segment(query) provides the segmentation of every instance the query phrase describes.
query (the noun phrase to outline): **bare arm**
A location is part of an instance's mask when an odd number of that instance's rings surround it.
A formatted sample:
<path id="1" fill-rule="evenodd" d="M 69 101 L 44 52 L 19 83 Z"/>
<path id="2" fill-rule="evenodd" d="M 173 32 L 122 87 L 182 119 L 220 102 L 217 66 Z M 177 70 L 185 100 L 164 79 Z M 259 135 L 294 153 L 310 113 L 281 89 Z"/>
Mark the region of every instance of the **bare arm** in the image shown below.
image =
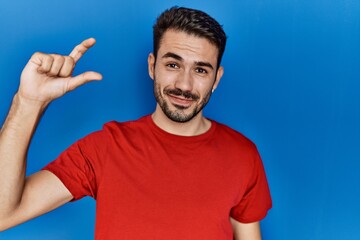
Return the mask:
<path id="1" fill-rule="evenodd" d="M 234 239 L 237 240 L 261 240 L 260 222 L 248 223 L 241 223 L 231 218 L 230 220 L 233 228 L 234 235 Z"/>
<path id="2" fill-rule="evenodd" d="M 38 122 L 45 109 L 51 101 L 59 97 L 83 84 L 92 80 L 99 80 L 103 77 L 98 73 L 92 72 L 86 72 L 74 77 L 71 76 L 76 63 L 87 50 L 95 44 L 95 39 L 87 39 L 79 45 L 75 47 L 69 56 L 64 56 L 52 54 L 35 53 L 31 58 L 22 73 L 19 89 L 13 100 L 10 111 L 0 132 L 0 231 L 8 228 L 35 217 L 51 210 L 73 199 L 70 193 L 55 175 L 46 171 L 41 171 L 25 179 L 26 165 L 26 157 L 30 141 L 35 130 Z"/>

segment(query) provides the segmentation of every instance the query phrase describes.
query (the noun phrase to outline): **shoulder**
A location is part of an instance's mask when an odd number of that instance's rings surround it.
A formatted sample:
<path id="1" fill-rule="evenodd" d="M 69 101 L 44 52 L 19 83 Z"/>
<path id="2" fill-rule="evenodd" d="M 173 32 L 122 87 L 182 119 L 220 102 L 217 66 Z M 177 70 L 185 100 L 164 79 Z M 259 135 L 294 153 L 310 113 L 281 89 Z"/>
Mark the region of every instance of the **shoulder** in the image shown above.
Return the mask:
<path id="1" fill-rule="evenodd" d="M 253 141 L 240 132 L 222 123 L 217 122 L 212 120 L 212 121 L 216 126 L 215 136 L 222 141 L 227 144 L 232 145 L 230 146 L 235 145 L 238 147 L 245 148 L 257 151 L 256 146 Z"/>
<path id="2" fill-rule="evenodd" d="M 136 120 L 132 120 L 121 122 L 116 121 L 112 121 L 108 122 L 103 125 L 102 129 L 94 133 L 101 136 L 97 136 L 107 141 L 117 142 L 118 141 L 130 141 L 134 138 L 137 139 L 140 137 L 148 134 L 149 128 L 148 120 L 149 116 L 145 116 Z"/>
<path id="3" fill-rule="evenodd" d="M 135 120 L 121 121 L 115 121 L 115 120 L 104 123 L 103 126 L 102 130 L 114 130 L 124 128 L 132 127 L 138 125 L 140 125 L 146 122 L 145 120 L 147 116 L 145 116 Z"/>

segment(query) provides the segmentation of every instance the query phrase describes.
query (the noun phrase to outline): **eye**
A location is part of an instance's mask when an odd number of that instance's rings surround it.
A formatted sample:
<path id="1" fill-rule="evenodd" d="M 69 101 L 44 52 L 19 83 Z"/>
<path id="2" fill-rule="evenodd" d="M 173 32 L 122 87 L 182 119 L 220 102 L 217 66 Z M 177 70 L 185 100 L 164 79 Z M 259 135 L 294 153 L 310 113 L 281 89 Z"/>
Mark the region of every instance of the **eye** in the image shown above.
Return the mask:
<path id="1" fill-rule="evenodd" d="M 175 63 L 169 63 L 165 65 L 168 67 L 171 68 L 179 68 L 177 64 Z"/>
<path id="2" fill-rule="evenodd" d="M 194 70 L 198 73 L 204 74 L 208 73 L 206 69 L 202 68 L 197 68 Z"/>

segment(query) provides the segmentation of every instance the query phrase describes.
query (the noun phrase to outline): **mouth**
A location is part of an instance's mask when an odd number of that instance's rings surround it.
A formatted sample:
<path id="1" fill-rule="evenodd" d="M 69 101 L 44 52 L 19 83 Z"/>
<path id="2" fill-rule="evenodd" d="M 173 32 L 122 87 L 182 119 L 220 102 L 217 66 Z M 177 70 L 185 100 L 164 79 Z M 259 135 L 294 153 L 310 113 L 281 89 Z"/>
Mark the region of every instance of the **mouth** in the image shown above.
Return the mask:
<path id="1" fill-rule="evenodd" d="M 177 89 L 168 89 L 164 91 L 165 95 L 167 95 L 172 105 L 179 109 L 186 109 L 190 107 L 193 103 L 199 99 L 199 95 L 198 97 L 197 95 L 187 91 L 182 91 L 181 89 L 175 88 Z"/>
<path id="2" fill-rule="evenodd" d="M 173 105 L 178 108 L 185 109 L 189 108 L 193 103 L 194 101 L 194 99 L 190 98 L 186 98 L 182 96 L 180 96 L 168 94 L 169 99 L 172 104 Z"/>

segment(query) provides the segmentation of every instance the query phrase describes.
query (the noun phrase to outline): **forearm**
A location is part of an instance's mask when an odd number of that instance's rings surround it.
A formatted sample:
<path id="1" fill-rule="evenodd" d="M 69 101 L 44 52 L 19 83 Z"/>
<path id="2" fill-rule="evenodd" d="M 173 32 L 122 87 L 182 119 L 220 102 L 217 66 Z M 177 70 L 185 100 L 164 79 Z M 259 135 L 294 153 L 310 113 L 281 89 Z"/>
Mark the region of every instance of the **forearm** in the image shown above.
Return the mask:
<path id="1" fill-rule="evenodd" d="M 17 94 L 14 98 L 8 115 L 0 132 L 0 217 L 5 217 L 9 214 L 20 204 L 24 186 L 26 167 L 26 157 L 31 138 L 36 128 L 38 121 L 42 114 L 46 106 L 39 102 L 30 101 L 22 98 Z"/>

